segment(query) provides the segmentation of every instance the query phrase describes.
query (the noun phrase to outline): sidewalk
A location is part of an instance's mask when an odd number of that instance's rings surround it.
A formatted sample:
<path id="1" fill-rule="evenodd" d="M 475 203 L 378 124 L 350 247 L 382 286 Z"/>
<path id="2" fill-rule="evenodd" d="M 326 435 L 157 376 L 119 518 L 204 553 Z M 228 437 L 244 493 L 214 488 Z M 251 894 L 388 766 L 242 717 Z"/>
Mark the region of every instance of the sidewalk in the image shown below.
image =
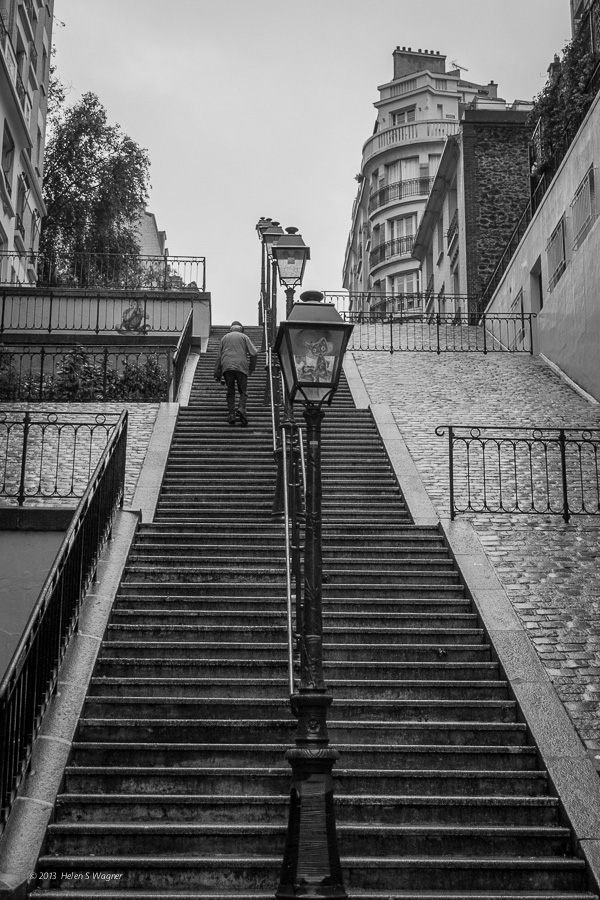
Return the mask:
<path id="1" fill-rule="evenodd" d="M 516 354 L 402 352 L 353 352 L 354 358 L 371 402 L 388 404 L 439 517 L 449 517 L 448 464 L 448 441 L 435 435 L 437 425 L 565 426 L 600 427 L 600 407 L 581 396 L 539 358 Z M 501 515 L 478 514 L 459 517 L 470 520 L 502 584 L 580 736 L 600 770 L 600 518 L 575 516 L 567 526 L 559 516 Z"/>

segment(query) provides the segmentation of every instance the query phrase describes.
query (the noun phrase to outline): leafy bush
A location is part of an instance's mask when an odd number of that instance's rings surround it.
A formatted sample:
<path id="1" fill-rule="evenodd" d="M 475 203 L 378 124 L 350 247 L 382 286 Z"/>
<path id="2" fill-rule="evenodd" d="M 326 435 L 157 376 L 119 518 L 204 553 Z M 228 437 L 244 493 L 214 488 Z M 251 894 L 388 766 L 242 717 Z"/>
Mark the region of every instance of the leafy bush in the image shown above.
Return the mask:
<path id="1" fill-rule="evenodd" d="M 9 355 L 0 353 L 0 400 L 9 401 L 19 400 L 24 401 L 88 402 L 103 401 L 160 402 L 167 399 L 169 382 L 167 373 L 161 366 L 156 354 L 148 355 L 144 363 L 126 362 L 120 372 L 108 367 L 105 374 L 104 366 L 96 364 L 82 345 L 76 345 L 71 351 L 63 356 L 57 364 L 54 376 L 46 375 L 41 379 L 39 373 L 29 372 L 21 377 L 11 364 Z"/>

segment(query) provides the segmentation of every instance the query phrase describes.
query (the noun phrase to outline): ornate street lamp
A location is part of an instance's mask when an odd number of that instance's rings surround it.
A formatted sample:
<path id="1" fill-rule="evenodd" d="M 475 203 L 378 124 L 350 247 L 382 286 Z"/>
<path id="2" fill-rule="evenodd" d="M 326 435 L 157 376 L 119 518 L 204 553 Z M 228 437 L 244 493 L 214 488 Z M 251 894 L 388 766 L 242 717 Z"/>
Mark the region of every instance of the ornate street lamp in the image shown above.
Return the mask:
<path id="1" fill-rule="evenodd" d="M 276 267 L 276 263 L 272 255 L 272 246 L 284 233 L 279 222 L 266 219 L 260 219 L 257 228 L 262 244 L 263 259 L 266 272 L 266 307 L 270 309 L 270 327 L 268 332 L 269 341 L 273 340 L 277 326 Z"/>
<path id="2" fill-rule="evenodd" d="M 291 801 L 287 837 L 280 882 L 276 897 L 280 900 L 293 897 L 324 898 L 346 898 L 342 875 L 335 825 L 332 769 L 340 754 L 328 745 L 327 712 L 333 698 L 327 691 L 323 676 L 322 593 L 322 535 L 321 426 L 324 404 L 330 405 L 339 383 L 343 358 L 353 326 L 343 321 L 333 304 L 322 304 L 323 293 L 308 290 L 301 295 L 302 303 L 294 304 L 287 320 L 280 324 L 274 348 L 279 356 L 286 393 L 290 403 L 303 403 L 307 430 L 305 520 L 304 601 L 296 626 L 300 642 L 300 682 L 298 691 L 291 698 L 292 707 L 298 718 L 295 748 L 285 754 L 292 767 Z"/>
<path id="3" fill-rule="evenodd" d="M 284 286 L 286 295 L 286 315 L 289 317 L 292 308 L 295 289 L 302 281 L 307 260 L 310 259 L 310 249 L 305 244 L 297 228 L 290 227 L 286 229 L 286 234 L 280 237 L 272 247 L 272 253 L 277 265 L 280 282 Z"/>

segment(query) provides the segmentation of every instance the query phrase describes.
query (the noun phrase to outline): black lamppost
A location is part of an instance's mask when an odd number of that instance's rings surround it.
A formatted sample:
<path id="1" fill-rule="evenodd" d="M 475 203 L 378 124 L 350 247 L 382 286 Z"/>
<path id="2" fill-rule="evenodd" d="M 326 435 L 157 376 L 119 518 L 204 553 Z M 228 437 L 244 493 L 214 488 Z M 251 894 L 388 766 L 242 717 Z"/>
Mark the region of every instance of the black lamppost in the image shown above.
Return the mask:
<path id="1" fill-rule="evenodd" d="M 280 900 L 293 897 L 326 898 L 346 898 L 342 875 L 335 825 L 332 769 L 340 754 L 328 745 L 327 712 L 333 698 L 327 691 L 323 675 L 322 598 L 322 539 L 321 426 L 324 404 L 330 405 L 339 383 L 344 353 L 354 325 L 343 322 L 333 304 L 322 304 L 323 294 L 309 290 L 301 295 L 302 302 L 294 304 L 287 320 L 280 324 L 274 349 L 279 356 L 286 393 L 290 403 L 303 403 L 307 430 L 305 521 L 304 594 L 302 613 L 296 626 L 299 633 L 301 670 L 299 690 L 291 697 L 292 707 L 298 718 L 296 747 L 285 754 L 292 767 L 292 786 L 288 830 L 280 883 L 276 896 Z"/>
<path id="2" fill-rule="evenodd" d="M 289 317 L 293 304 L 293 300 L 296 286 L 301 285 L 307 260 L 310 259 L 310 248 L 306 246 L 297 228 L 288 227 L 285 234 L 278 238 L 272 247 L 272 253 L 277 265 L 280 282 L 284 286 L 286 295 L 286 316 Z"/>
<path id="3" fill-rule="evenodd" d="M 257 227 L 262 243 L 262 251 L 263 265 L 265 272 L 265 288 L 266 306 L 270 311 L 270 321 L 268 329 L 268 335 L 269 341 L 273 341 L 277 327 L 277 299 L 276 262 L 272 255 L 272 246 L 284 233 L 279 222 L 264 219 L 259 221 Z M 265 228 L 264 223 L 268 223 Z"/>

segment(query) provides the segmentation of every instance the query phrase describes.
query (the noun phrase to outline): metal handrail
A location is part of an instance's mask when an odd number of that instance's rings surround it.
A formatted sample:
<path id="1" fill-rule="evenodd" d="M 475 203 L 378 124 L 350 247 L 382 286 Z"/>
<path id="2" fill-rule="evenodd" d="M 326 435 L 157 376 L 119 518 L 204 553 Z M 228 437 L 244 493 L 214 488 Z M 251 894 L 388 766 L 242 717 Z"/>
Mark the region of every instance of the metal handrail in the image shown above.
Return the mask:
<path id="1" fill-rule="evenodd" d="M 189 313 L 175 350 L 173 354 L 173 399 L 176 400 L 183 375 L 183 372 L 188 359 L 192 341 L 193 321 L 193 308 Z"/>
<path id="2" fill-rule="evenodd" d="M 117 507 L 123 505 L 124 494 L 128 414 L 123 411 L 66 532 L 51 571 L 45 581 L 7 670 L 0 683 L 0 831 L 4 825 L 27 770 L 43 717 L 57 686 L 60 666 L 72 636 L 76 630 L 83 598 L 94 576 L 102 548 L 109 537 Z"/>
<path id="3" fill-rule="evenodd" d="M 282 456 L 284 485 L 284 512 L 286 580 L 286 604 L 288 639 L 288 680 L 290 695 L 294 694 L 295 688 L 293 666 L 294 640 L 292 604 L 292 567 L 290 529 L 289 498 L 288 489 L 290 485 L 287 451 L 286 427 L 281 427 Z"/>

